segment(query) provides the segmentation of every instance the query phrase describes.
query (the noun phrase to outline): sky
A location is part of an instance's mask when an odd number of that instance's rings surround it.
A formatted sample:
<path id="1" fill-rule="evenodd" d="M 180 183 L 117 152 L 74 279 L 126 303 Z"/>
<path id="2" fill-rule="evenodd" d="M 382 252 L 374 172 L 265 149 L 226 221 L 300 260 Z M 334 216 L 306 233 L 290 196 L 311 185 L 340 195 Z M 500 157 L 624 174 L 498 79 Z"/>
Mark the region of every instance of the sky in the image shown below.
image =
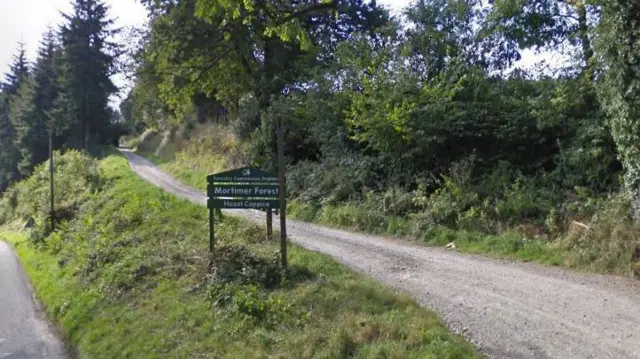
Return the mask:
<path id="1" fill-rule="evenodd" d="M 20 41 L 25 44 L 29 60 L 33 61 L 42 35 L 49 26 L 56 28 L 62 21 L 61 11 L 67 13 L 71 12 L 71 0 L 0 0 L 0 41 L 0 75 L 6 73 Z M 116 19 L 116 28 L 123 28 L 142 25 L 146 19 L 146 11 L 138 0 L 105 0 L 110 7 L 111 16 Z M 395 12 L 407 6 L 412 0 L 378 0 L 379 4 L 385 5 Z M 537 56 L 529 52 L 524 54 L 521 65 L 528 67 L 543 58 L 549 59 L 551 55 L 547 54 L 541 56 Z M 116 84 L 120 85 L 121 80 L 115 79 Z"/>
<path id="2" fill-rule="evenodd" d="M 20 42 L 25 43 L 29 59 L 33 60 L 43 33 L 47 30 L 48 26 L 57 27 L 62 21 L 61 11 L 67 13 L 71 12 L 71 0 L 0 0 L 0 49 L 0 75 L 6 72 Z M 138 0 L 105 0 L 110 7 L 111 16 L 116 18 L 116 27 L 121 28 L 131 26 L 141 26 L 146 19 L 146 11 Z M 408 4 L 411 0 L 382 0 L 377 2 L 388 6 L 393 10 L 399 10 Z"/>

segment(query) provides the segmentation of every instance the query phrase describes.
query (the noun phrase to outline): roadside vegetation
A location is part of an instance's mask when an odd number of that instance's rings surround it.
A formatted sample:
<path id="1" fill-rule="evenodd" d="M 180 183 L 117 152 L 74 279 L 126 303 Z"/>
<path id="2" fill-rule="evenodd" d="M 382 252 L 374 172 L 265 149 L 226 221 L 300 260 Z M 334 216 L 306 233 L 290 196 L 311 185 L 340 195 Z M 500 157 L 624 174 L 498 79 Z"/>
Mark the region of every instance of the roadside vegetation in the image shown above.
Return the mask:
<path id="1" fill-rule="evenodd" d="M 300 220 L 378 235 L 401 238 L 435 246 L 446 246 L 453 242 L 457 250 L 525 261 L 564 266 L 581 270 L 630 276 L 640 276 L 640 269 L 634 252 L 638 246 L 638 228 L 629 218 L 629 200 L 619 194 L 597 200 L 587 196 L 565 206 L 579 209 L 587 213 L 580 220 L 563 218 L 556 210 L 550 193 L 545 200 L 543 190 L 536 184 L 522 179 L 512 182 L 504 181 L 502 192 L 493 210 L 484 202 L 479 201 L 476 193 L 489 183 L 499 188 L 497 175 L 476 186 L 472 185 L 468 174 L 450 173 L 446 186 L 428 198 L 419 197 L 416 192 L 408 192 L 396 189 L 381 193 L 371 191 L 359 199 L 316 202 L 308 198 L 309 193 L 323 189 L 331 195 L 349 180 L 346 176 L 333 182 L 329 173 L 322 177 L 318 176 L 319 184 L 295 178 L 302 173 L 303 179 L 307 179 L 306 169 L 294 165 L 289 168 L 288 188 L 291 199 L 287 207 L 290 217 Z M 139 153 L 151 159 L 162 169 L 186 184 L 204 191 L 206 187 L 205 175 L 243 165 L 234 157 L 227 161 L 228 152 L 219 153 L 209 148 L 222 148 L 220 141 L 235 143 L 228 130 L 218 125 L 197 125 L 191 134 L 174 139 L 168 146 L 156 147 L 161 141 L 156 131 L 149 131 L 144 138 L 138 138 L 133 144 Z M 523 214 L 537 212 L 543 214 L 528 220 Z M 454 170 L 463 171 L 468 163 L 455 164 Z M 470 182 L 457 184 L 450 178 L 465 178 Z M 218 137 L 208 135 L 210 133 L 225 134 Z M 424 201 L 422 207 L 416 205 L 416 201 Z M 215 138 L 212 142 L 203 139 Z"/>
<path id="2" fill-rule="evenodd" d="M 544 0 L 497 1 L 481 5 L 475 0 L 428 0 L 411 2 L 398 17 L 367 1 L 335 1 L 316 8 L 312 1 L 281 6 L 269 1 L 261 8 L 233 0 L 220 7 L 198 0 L 183 0 L 178 6 L 165 2 L 146 3 L 152 12 L 150 25 L 134 51 L 138 75 L 133 88 L 120 108 L 124 119 L 139 134 L 151 128 L 159 144 L 146 151 L 163 169 L 201 190 L 203 174 L 246 164 L 270 171 L 276 170 L 276 127 L 281 122 L 286 128 L 285 150 L 291 215 L 310 221 L 440 245 L 453 243 L 462 249 L 628 276 L 640 276 L 640 147 L 640 98 L 637 91 L 640 75 L 639 56 L 638 10 L 626 0 L 556 2 Z M 559 61 L 523 68 L 518 61 L 527 53 L 539 50 L 551 52 Z M 227 25 L 239 31 L 219 35 Z M 216 40 L 202 44 L 204 35 Z"/>
<path id="3" fill-rule="evenodd" d="M 114 153 L 98 161 L 72 150 L 56 157 L 58 192 L 56 231 L 50 232 L 46 211 L 48 198 L 46 165 L 36 167 L 32 176 L 10 187 L 0 201 L 0 237 L 15 245 L 28 274 L 49 316 L 61 326 L 68 342 L 79 358 L 165 358 L 169 357 L 216 358 L 479 358 L 472 346 L 446 329 L 434 313 L 421 308 L 407 297 L 393 293 L 374 282 L 351 272 L 326 256 L 291 245 L 289 270 L 283 274 L 278 266 L 277 243 L 266 240 L 263 228 L 229 216 L 217 225 L 218 244 L 212 268 L 208 270 L 207 214 L 205 209 L 174 197 L 146 183 L 131 172 L 124 158 Z M 21 230 L 28 218 L 34 218 L 34 228 Z"/>

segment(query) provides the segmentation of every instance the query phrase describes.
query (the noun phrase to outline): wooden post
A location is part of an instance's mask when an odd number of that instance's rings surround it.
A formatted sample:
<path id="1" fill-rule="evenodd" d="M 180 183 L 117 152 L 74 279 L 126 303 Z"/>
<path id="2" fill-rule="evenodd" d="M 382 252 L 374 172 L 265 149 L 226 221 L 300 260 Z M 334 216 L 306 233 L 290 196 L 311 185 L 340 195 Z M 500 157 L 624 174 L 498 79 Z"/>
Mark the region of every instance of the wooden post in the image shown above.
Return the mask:
<path id="1" fill-rule="evenodd" d="M 273 212 L 271 208 L 270 208 L 266 210 L 266 215 L 267 235 L 267 241 L 271 241 L 273 238 Z"/>
<path id="2" fill-rule="evenodd" d="M 215 235 L 214 234 L 214 210 L 213 208 L 209 208 L 209 225 L 210 229 L 209 238 L 209 250 L 210 254 L 213 254 L 214 250 Z"/>
<path id="3" fill-rule="evenodd" d="M 53 232 L 55 229 L 55 225 L 54 192 L 54 169 L 53 146 L 53 131 L 49 131 L 49 161 L 50 183 L 50 215 L 51 231 Z"/>
<path id="4" fill-rule="evenodd" d="M 287 270 L 287 245 L 286 222 L 286 187 L 285 174 L 284 143 L 284 131 L 281 118 L 279 118 L 277 137 L 277 154 L 279 187 L 280 225 L 281 264 L 283 270 Z"/>

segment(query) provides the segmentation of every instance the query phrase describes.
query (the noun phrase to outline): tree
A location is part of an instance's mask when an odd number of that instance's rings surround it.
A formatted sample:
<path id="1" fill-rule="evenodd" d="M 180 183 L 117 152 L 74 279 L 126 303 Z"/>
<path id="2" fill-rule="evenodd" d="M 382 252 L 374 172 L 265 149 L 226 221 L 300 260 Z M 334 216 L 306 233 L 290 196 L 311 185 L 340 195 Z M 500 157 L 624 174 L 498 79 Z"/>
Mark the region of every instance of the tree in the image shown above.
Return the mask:
<path id="1" fill-rule="evenodd" d="M 15 145 L 15 129 L 11 119 L 11 111 L 12 103 L 29 77 L 29 69 L 26 57 L 24 44 L 20 43 L 17 54 L 10 65 L 9 71 L 5 77 L 5 81 L 2 85 L 2 93 L 0 93 L 0 145 L 2 145 L 0 153 L 0 191 L 3 191 L 12 181 L 18 177 L 18 169 L 19 153 Z"/>
<path id="2" fill-rule="evenodd" d="M 51 30 L 45 33 L 38 51 L 38 56 L 32 72 L 32 78 L 22 86 L 12 105 L 11 118 L 16 130 L 15 141 L 17 147 L 21 154 L 21 159 L 18 167 L 21 175 L 25 176 L 29 174 L 34 166 L 42 162 L 48 158 L 48 137 L 49 133 L 47 113 L 51 111 L 58 95 L 57 74 L 55 60 L 59 50 L 55 43 L 55 35 Z"/>
<path id="3" fill-rule="evenodd" d="M 525 49 L 544 49 L 557 51 L 568 45 L 572 48 L 576 49 L 579 55 L 582 71 L 588 70 L 593 64 L 594 51 L 591 39 L 593 27 L 599 17 L 600 7 L 593 5 L 587 0 L 491 0 L 492 5 L 483 24 L 483 34 L 488 41 L 486 49 L 493 57 L 490 62 L 497 68 L 504 69 L 521 58 L 521 51 Z"/>
<path id="4" fill-rule="evenodd" d="M 299 2 L 271 1 L 262 2 L 242 1 L 206 1 L 186 0 L 178 2 L 170 1 L 160 2 L 164 8 L 153 20 L 150 39 L 146 51 L 146 58 L 160 78 L 159 90 L 163 99 L 180 117 L 186 111 L 183 107 L 203 96 L 221 102 L 229 111 L 238 112 L 238 101 L 249 94 L 257 101 L 259 108 L 264 109 L 269 106 L 271 96 L 280 94 L 286 87 L 304 81 L 305 75 L 324 62 L 331 60 L 331 48 L 358 29 L 369 29 L 384 21 L 384 13 L 374 4 L 366 4 L 362 1 L 323 2 L 303 1 Z M 251 124 L 255 128 L 261 123 L 258 115 Z"/>
<path id="5" fill-rule="evenodd" d="M 620 158 L 625 170 L 625 185 L 634 197 L 635 217 L 640 219 L 640 65 L 638 61 L 640 57 L 640 5 L 637 1 L 614 0 L 604 1 L 602 22 L 599 32 L 598 43 L 605 73 L 603 85 L 600 92 L 604 104 L 610 119 L 612 133 L 618 149 Z"/>
<path id="6" fill-rule="evenodd" d="M 477 44 L 477 35 L 473 25 L 477 21 L 475 8 L 477 0 L 418 0 L 405 10 L 405 16 L 411 25 L 407 31 L 406 49 L 413 66 L 413 71 L 421 74 L 422 79 L 432 79 L 444 70 L 448 63 L 458 61 L 462 58 L 469 63 L 477 61 L 474 48 Z"/>
<path id="7" fill-rule="evenodd" d="M 108 101 L 110 96 L 118 90 L 109 77 L 115 72 L 115 61 L 118 54 L 118 46 L 107 39 L 117 31 L 111 28 L 113 21 L 108 16 L 108 6 L 100 0 L 75 0 L 73 4 L 74 11 L 70 14 L 63 14 L 66 22 L 61 28 L 60 33 L 62 43 L 64 63 L 61 84 L 66 90 L 66 99 L 72 102 L 74 106 L 64 106 L 74 110 L 66 115 L 72 124 L 71 129 L 73 137 L 69 140 L 72 146 L 83 147 L 88 152 L 93 136 L 97 137 L 93 142 L 101 141 L 100 136 L 102 130 L 109 125 Z"/>
<path id="8" fill-rule="evenodd" d="M 9 94 L 3 90 L 0 93 L 0 148 L 2 149 L 0 152 L 0 193 L 4 191 L 14 177 L 15 172 L 13 169 L 15 161 L 12 157 L 15 149 L 14 147 L 12 135 L 13 131 L 9 116 Z"/>
<path id="9" fill-rule="evenodd" d="M 5 76 L 5 80 L 2 86 L 4 91 L 10 95 L 16 95 L 22 83 L 29 77 L 29 65 L 26 56 L 25 43 L 18 43 L 18 53 L 14 56 L 13 61 L 10 65 L 9 72 Z"/>

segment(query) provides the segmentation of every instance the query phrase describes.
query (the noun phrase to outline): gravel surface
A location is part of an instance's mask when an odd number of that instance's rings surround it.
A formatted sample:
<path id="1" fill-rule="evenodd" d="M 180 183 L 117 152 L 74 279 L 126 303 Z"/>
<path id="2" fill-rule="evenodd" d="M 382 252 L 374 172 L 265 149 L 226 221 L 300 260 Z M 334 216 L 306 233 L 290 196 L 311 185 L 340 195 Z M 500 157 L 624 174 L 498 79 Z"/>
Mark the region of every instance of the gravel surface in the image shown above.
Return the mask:
<path id="1" fill-rule="evenodd" d="M 18 260 L 7 243 L 0 241 L 0 358 L 13 359 L 61 359 L 65 357 L 63 344 L 56 336 L 44 317 L 33 297 L 31 289 Z"/>
<path id="2" fill-rule="evenodd" d="M 629 279 L 610 276 L 580 274 L 538 265 L 490 259 L 473 255 L 465 255 L 444 249 L 425 247 L 405 242 L 333 229 L 291 220 L 287 220 L 287 231 L 293 241 L 309 249 L 327 254 L 353 269 L 376 279 L 388 286 L 409 294 L 423 305 L 438 312 L 451 329 L 465 336 L 488 358 L 590 358 L 605 359 L 640 358 L 640 282 Z M 206 195 L 182 184 L 158 169 L 149 161 L 126 150 L 122 150 L 134 171 L 153 184 L 200 205 L 206 205 Z M 262 212 L 237 209 L 234 213 L 262 223 L 265 219 Z M 274 227 L 278 220 L 274 217 Z"/>

